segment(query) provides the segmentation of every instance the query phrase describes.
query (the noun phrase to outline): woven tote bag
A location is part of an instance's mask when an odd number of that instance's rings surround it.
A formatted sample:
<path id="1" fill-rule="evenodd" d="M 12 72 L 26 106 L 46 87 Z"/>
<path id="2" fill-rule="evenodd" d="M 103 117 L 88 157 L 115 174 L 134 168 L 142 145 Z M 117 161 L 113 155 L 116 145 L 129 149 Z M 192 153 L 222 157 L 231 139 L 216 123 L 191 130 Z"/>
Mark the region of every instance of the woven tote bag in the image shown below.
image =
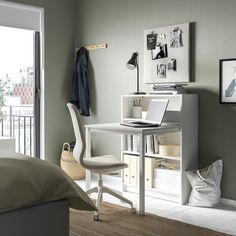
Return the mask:
<path id="1" fill-rule="evenodd" d="M 69 175 L 73 180 L 76 180 L 85 178 L 85 169 L 74 159 L 73 155 L 73 151 L 71 148 L 69 143 L 64 143 L 63 146 L 61 154 L 60 165 L 63 171 Z"/>

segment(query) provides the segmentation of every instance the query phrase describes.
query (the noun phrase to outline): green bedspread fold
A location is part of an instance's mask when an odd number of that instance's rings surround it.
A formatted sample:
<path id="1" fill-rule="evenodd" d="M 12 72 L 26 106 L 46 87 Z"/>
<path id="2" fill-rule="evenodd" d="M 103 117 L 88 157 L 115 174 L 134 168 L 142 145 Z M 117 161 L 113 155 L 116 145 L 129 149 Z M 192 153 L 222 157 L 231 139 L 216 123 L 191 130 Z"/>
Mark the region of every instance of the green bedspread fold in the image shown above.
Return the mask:
<path id="1" fill-rule="evenodd" d="M 2 212 L 18 208 L 61 199 L 68 199 L 69 205 L 72 208 L 80 210 L 87 210 L 92 211 L 97 209 L 94 204 L 85 192 L 66 174 L 57 166 L 46 161 L 35 158 L 27 157 L 22 157 L 22 155 L 11 157 L 10 155 L 1 155 L 0 160 L 0 211 Z"/>

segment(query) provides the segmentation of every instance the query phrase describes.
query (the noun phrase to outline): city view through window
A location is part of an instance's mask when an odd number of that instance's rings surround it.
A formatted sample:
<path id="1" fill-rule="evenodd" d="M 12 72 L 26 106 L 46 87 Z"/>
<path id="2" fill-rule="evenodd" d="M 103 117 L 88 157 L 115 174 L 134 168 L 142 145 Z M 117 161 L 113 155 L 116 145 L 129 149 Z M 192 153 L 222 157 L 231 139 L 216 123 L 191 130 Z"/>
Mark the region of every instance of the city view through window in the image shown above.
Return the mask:
<path id="1" fill-rule="evenodd" d="M 0 27 L 0 109 L 0 135 L 6 137 L 11 137 L 15 138 L 16 144 L 16 151 L 22 153 L 29 155 L 34 155 L 34 106 L 34 32 L 30 30 L 26 30 L 6 27 Z"/>

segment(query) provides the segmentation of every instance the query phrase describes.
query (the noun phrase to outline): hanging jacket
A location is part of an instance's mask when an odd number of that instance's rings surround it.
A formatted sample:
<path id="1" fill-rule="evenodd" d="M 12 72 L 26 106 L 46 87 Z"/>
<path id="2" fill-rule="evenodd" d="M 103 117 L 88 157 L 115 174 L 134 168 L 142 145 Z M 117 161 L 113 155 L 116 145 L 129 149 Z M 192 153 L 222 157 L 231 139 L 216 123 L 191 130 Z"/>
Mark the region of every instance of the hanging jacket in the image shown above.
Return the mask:
<path id="1" fill-rule="evenodd" d="M 81 115 L 86 116 L 90 116 L 89 108 L 90 106 L 89 90 L 88 75 L 88 51 L 86 48 L 82 47 L 77 51 L 75 62 L 75 67 L 73 79 L 72 90 L 72 94 L 70 99 L 71 103 L 75 105 L 78 109 Z"/>

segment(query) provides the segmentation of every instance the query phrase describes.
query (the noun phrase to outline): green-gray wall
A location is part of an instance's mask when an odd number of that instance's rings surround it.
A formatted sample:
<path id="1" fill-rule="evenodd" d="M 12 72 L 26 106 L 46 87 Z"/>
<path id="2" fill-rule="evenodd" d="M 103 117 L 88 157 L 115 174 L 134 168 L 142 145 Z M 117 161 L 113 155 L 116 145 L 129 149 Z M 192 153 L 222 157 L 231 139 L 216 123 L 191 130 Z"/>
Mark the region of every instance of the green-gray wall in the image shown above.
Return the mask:
<path id="1" fill-rule="evenodd" d="M 69 100 L 69 96 L 71 88 L 71 84 L 73 67 L 73 62 L 75 42 L 75 0 L 14 0 L 14 2 L 32 5 L 42 7 L 44 8 L 45 44 L 45 158 L 50 161 L 54 162 L 58 164 L 60 159 L 60 154 L 63 142 L 73 140 L 73 132 L 69 115 L 66 104 Z"/>
<path id="2" fill-rule="evenodd" d="M 219 81 L 218 68 L 219 58 L 236 58 L 236 48 L 234 44 L 236 13 L 235 15 L 236 1 L 232 0 L 141 0 L 58 0 L 14 0 L 15 2 L 39 6 L 45 8 L 45 137 L 45 155 L 48 160 L 58 163 L 60 156 L 62 142 L 73 139 L 73 133 L 70 119 L 66 106 L 70 92 L 73 66 L 74 46 L 101 43 L 108 43 L 108 49 L 90 51 L 90 58 L 91 62 L 90 75 L 92 110 L 92 117 L 83 119 L 85 123 L 110 122 L 119 121 L 120 113 L 120 95 L 129 93 L 135 90 L 135 72 L 127 70 L 125 65 L 133 51 L 139 50 L 140 58 L 141 88 L 149 92 L 150 88 L 142 84 L 143 40 L 143 29 L 187 22 L 194 22 L 194 59 L 193 63 L 195 82 L 188 86 L 189 91 L 200 94 L 199 113 L 199 167 L 204 167 L 221 156 L 224 161 L 224 173 L 222 183 L 222 194 L 224 198 L 236 199 L 236 191 L 234 187 L 236 159 L 234 156 L 236 149 L 234 142 L 236 138 L 236 108 L 232 105 L 219 105 L 218 100 Z M 119 138 L 106 135 L 101 143 L 98 136 L 93 145 L 95 153 L 111 152 L 119 155 Z M 73 42 L 76 37 L 76 44 Z"/>
<path id="3" fill-rule="evenodd" d="M 91 63 L 90 74 L 92 109 L 92 117 L 83 119 L 85 123 L 113 122 L 119 121 L 120 113 L 120 95 L 135 91 L 135 72 L 127 70 L 125 65 L 132 53 L 138 50 L 140 54 L 141 89 L 149 92 L 150 88 L 142 83 L 143 77 L 143 30 L 156 27 L 188 22 L 194 22 L 193 44 L 194 48 L 192 65 L 194 73 L 195 82 L 188 86 L 189 92 L 200 94 L 199 105 L 199 167 L 204 167 L 219 158 L 223 158 L 224 164 L 224 171 L 222 183 L 222 197 L 236 200 L 236 190 L 234 181 L 236 180 L 236 110 L 234 105 L 219 105 L 219 58 L 236 58 L 236 48 L 235 43 L 236 29 L 235 25 L 236 19 L 236 0 L 230 0 L 115 0 L 77 0 L 76 15 L 76 45 L 84 45 L 102 43 L 108 43 L 108 49 L 90 51 L 90 57 Z M 98 136 L 92 144 L 97 153 L 112 151 L 119 156 L 119 137 L 107 136 L 101 140 Z M 104 149 L 104 139 L 106 144 Z"/>

